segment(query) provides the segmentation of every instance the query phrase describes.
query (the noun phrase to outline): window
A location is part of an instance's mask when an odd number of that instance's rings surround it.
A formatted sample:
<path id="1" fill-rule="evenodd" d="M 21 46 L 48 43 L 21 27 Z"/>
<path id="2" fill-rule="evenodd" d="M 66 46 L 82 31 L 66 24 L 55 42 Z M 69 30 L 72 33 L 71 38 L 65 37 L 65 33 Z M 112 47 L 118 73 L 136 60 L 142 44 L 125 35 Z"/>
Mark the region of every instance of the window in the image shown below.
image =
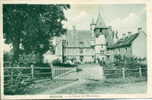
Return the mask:
<path id="1" fill-rule="evenodd" d="M 104 51 L 102 50 L 100 50 L 100 53 L 104 54 Z"/>
<path id="2" fill-rule="evenodd" d="M 118 49 L 118 53 L 120 53 L 120 50 L 122 49 Z"/>
<path id="3" fill-rule="evenodd" d="M 110 55 L 107 55 L 107 59 L 111 58 L 110 57 Z"/>
<path id="4" fill-rule="evenodd" d="M 105 44 L 101 44 L 101 48 L 105 49 L 106 45 Z"/>
<path id="5" fill-rule="evenodd" d="M 80 53 L 83 53 L 83 49 L 80 49 Z"/>
<path id="6" fill-rule="evenodd" d="M 127 48 L 125 48 L 125 49 L 127 53 Z"/>
<path id="7" fill-rule="evenodd" d="M 79 44 L 81 44 L 81 45 L 85 43 L 82 41 L 80 41 Z"/>
<path id="8" fill-rule="evenodd" d="M 101 44 L 101 48 L 105 47 L 103 46 L 105 45 Z"/>

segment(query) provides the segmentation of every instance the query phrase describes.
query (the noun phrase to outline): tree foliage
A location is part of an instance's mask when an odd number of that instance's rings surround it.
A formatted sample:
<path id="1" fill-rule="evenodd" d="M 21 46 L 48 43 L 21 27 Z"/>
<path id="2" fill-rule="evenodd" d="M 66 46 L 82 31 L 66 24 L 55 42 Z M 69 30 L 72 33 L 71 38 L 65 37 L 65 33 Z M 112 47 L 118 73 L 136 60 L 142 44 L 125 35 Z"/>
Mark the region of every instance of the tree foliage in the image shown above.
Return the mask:
<path id="1" fill-rule="evenodd" d="M 49 41 L 52 37 L 56 36 L 60 36 L 60 35 L 65 33 L 67 29 L 63 28 L 63 21 L 66 21 L 66 19 L 64 15 L 64 10 L 66 10 L 70 8 L 70 5 L 65 5 L 67 4 L 61 5 L 56 4 L 46 5 L 37 5 L 17 4 L 5 4 L 3 7 L 3 25 L 4 29 L 3 30 L 5 41 L 8 44 L 12 44 L 14 53 L 14 59 L 17 60 L 18 60 L 20 54 L 24 53 L 28 54 L 32 52 L 34 52 L 40 55 L 41 55 L 46 52 L 49 48 L 50 46 Z"/>
<path id="2" fill-rule="evenodd" d="M 142 62 L 145 62 L 146 59 L 144 58 L 139 58 L 131 56 L 125 56 L 124 54 L 124 56 L 117 54 L 118 55 L 114 55 L 114 61 L 115 59 L 114 64 L 115 66 L 121 68 L 123 67 L 128 68 L 136 68 L 141 67 L 146 68 L 147 67 L 145 63 Z"/>

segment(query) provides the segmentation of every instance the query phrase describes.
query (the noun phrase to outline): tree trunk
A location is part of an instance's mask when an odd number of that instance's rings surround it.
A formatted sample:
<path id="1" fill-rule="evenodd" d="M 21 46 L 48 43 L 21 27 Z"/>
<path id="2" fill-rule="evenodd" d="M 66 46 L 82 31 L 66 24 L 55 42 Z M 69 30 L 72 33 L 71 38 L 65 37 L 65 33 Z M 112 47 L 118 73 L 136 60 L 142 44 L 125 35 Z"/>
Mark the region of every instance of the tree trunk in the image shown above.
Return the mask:
<path id="1" fill-rule="evenodd" d="M 18 62 L 19 58 L 19 41 L 15 41 L 13 44 L 13 63 Z"/>

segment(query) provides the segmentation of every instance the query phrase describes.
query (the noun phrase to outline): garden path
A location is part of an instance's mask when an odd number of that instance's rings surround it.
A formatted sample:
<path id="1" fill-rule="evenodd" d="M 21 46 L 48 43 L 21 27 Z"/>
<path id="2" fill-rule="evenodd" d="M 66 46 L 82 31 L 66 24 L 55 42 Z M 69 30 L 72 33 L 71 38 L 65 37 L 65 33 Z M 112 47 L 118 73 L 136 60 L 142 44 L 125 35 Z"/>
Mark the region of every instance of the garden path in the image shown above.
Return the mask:
<path id="1" fill-rule="evenodd" d="M 64 76 L 63 75 L 64 79 L 78 79 L 78 80 L 73 82 L 69 84 L 64 85 L 60 87 L 56 88 L 52 90 L 46 90 L 42 92 L 42 94 L 46 94 L 50 93 L 50 94 L 58 92 L 69 87 L 76 86 L 76 85 L 80 85 L 87 82 L 91 79 L 92 80 L 99 80 L 103 79 L 103 72 L 102 67 L 96 64 L 86 64 L 82 65 L 79 65 L 78 68 L 82 69 L 82 70 L 78 72 L 74 72 Z"/>
<path id="2" fill-rule="evenodd" d="M 94 80 L 100 80 L 104 78 L 103 72 L 103 68 L 97 64 L 81 64 L 83 65 L 79 65 L 78 68 L 80 71 L 78 72 L 73 72 L 68 74 L 61 77 L 59 78 L 63 79 L 62 78 L 66 80 L 67 79 L 68 80 L 69 79 L 73 80 L 71 79 L 87 80 L 89 79 Z"/>

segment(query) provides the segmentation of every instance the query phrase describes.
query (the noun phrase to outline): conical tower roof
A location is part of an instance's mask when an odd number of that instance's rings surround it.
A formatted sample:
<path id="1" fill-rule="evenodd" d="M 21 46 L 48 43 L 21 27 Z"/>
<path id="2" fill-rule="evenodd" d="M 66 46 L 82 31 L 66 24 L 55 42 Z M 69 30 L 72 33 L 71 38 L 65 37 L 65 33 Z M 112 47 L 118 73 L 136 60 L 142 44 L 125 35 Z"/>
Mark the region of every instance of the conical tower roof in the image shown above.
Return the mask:
<path id="1" fill-rule="evenodd" d="M 95 25 L 94 17 L 93 19 L 92 17 L 91 25 Z"/>
<path id="2" fill-rule="evenodd" d="M 100 13 L 100 9 L 99 11 L 96 22 L 96 28 L 107 28 L 103 19 Z"/>

